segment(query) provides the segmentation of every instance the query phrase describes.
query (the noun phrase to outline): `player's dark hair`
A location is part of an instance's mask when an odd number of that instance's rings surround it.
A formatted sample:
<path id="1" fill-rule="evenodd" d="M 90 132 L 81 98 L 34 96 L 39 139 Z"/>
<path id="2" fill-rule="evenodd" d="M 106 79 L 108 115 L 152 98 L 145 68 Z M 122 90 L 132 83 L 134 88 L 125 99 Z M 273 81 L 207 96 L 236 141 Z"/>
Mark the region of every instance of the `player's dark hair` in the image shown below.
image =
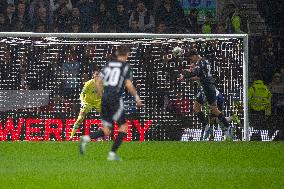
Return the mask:
<path id="1" fill-rule="evenodd" d="M 116 51 L 116 56 L 125 56 L 130 52 L 130 48 L 127 46 L 119 46 Z"/>
<path id="2" fill-rule="evenodd" d="M 99 72 L 101 70 L 97 67 L 94 67 L 92 71 L 92 74 L 96 73 L 94 72 Z"/>

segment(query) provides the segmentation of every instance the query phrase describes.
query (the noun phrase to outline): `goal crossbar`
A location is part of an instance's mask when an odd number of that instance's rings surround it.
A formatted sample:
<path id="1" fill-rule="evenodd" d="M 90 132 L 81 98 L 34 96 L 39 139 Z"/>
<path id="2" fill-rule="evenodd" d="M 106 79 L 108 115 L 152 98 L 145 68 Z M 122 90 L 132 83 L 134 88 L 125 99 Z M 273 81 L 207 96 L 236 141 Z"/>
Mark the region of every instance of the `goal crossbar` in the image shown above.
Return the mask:
<path id="1" fill-rule="evenodd" d="M 246 38 L 248 34 L 163 34 L 141 33 L 45 33 L 23 32 L 0 32 L 0 37 L 53 37 L 74 38 Z"/>

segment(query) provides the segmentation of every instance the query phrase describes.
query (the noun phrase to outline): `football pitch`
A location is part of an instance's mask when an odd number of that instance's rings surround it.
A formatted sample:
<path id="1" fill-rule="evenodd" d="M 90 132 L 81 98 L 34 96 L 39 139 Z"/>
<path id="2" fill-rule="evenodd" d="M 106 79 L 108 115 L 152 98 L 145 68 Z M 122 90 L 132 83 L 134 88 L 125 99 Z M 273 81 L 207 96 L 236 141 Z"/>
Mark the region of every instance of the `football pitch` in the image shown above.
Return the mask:
<path id="1" fill-rule="evenodd" d="M 85 155 L 80 155 L 78 151 L 78 142 L 0 142 L 0 188 L 6 189 L 11 188 L 25 188 L 29 189 L 36 188 L 90 188 L 94 189 L 107 188 L 129 188 L 134 189 L 139 188 L 143 189 L 160 188 L 176 189 L 192 188 L 284 188 L 284 142 L 127 142 L 123 143 L 118 153 L 124 161 L 118 162 L 110 162 L 106 160 L 107 154 L 111 146 L 112 142 L 93 142 L 89 144 Z"/>

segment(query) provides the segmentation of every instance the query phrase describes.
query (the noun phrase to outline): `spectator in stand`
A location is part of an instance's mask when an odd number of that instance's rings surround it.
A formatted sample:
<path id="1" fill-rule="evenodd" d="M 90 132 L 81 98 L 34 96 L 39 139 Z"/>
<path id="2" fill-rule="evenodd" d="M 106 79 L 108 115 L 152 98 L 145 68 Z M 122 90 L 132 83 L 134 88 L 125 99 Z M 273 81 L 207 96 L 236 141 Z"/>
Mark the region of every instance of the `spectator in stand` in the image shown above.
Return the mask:
<path id="1" fill-rule="evenodd" d="M 28 29 L 29 20 L 28 19 L 28 15 L 26 7 L 26 4 L 24 3 L 19 3 L 17 6 L 16 16 L 16 20 L 19 22 L 22 22 L 24 26 L 25 29 Z"/>
<path id="2" fill-rule="evenodd" d="M 85 61 L 82 61 L 82 66 L 81 73 L 85 73 L 89 75 L 89 79 L 91 77 L 92 73 L 92 72 L 96 67 L 98 58 L 97 45 L 91 44 L 90 44 L 84 47 L 84 55 L 83 60 Z M 82 85 L 81 87 L 83 87 Z"/>
<path id="3" fill-rule="evenodd" d="M 1 53 L 0 60 L 1 63 L 0 64 L 1 72 L 0 76 L 1 80 L 0 85 L 2 89 L 7 90 L 15 90 L 19 89 L 20 84 L 19 75 L 19 66 L 12 55 L 14 53 L 12 47 L 5 44 L 6 43 L 1 43 L 0 49 Z M 1 71 L 4 70 L 6 71 Z"/>
<path id="4" fill-rule="evenodd" d="M 29 2 L 32 0 L 15 0 L 15 3 L 13 4 L 18 4 L 22 3 L 27 5 L 31 3 Z"/>
<path id="5" fill-rule="evenodd" d="M 72 22 L 71 25 L 71 32 L 74 33 L 80 33 L 81 31 L 80 27 L 80 23 L 76 22 Z"/>
<path id="6" fill-rule="evenodd" d="M 202 29 L 202 33 L 205 34 L 211 34 L 212 32 L 212 21 L 213 17 L 211 13 L 209 11 L 206 15 L 204 25 L 203 23 Z"/>
<path id="7" fill-rule="evenodd" d="M 253 56 L 252 54 L 250 58 L 251 59 L 249 65 L 248 63 L 249 68 L 247 69 L 251 70 L 254 70 L 254 72 L 251 72 L 250 75 L 250 81 L 254 81 L 258 76 L 261 71 L 261 67 L 262 67 L 259 56 L 255 55 Z"/>
<path id="8" fill-rule="evenodd" d="M 90 30 L 89 29 L 93 19 L 95 18 L 95 14 L 97 11 L 97 2 L 96 4 L 94 0 L 80 0 L 76 5 L 76 7 L 80 10 L 81 22 L 81 28 L 82 32 L 86 32 Z M 104 18 L 102 17 L 101 17 L 102 19 Z"/>
<path id="9" fill-rule="evenodd" d="M 56 25 L 53 25 L 53 29 L 52 32 L 55 33 L 60 33 L 58 25 L 54 24 Z"/>
<path id="10" fill-rule="evenodd" d="M 283 84 L 284 84 L 284 67 L 280 68 L 280 75 L 281 75 L 280 79 Z"/>
<path id="11" fill-rule="evenodd" d="M 263 44 L 265 48 L 273 48 L 273 41 L 272 34 L 271 33 L 267 33 L 262 37 L 264 37 L 263 40 Z"/>
<path id="12" fill-rule="evenodd" d="M 284 107 L 284 84 L 281 80 L 281 74 L 279 73 L 275 73 L 273 77 L 272 82 L 270 85 L 270 89 L 271 89 L 272 96 L 273 112 L 277 114 L 278 113 L 283 113 Z"/>
<path id="13" fill-rule="evenodd" d="M 129 18 L 129 17 L 126 11 L 125 12 L 124 4 L 120 3 L 121 4 L 117 4 L 115 13 L 114 14 L 112 20 L 113 24 L 116 24 L 118 32 L 128 32 L 129 30 L 128 22 Z"/>
<path id="14" fill-rule="evenodd" d="M 240 25 L 241 32 L 246 33 L 250 33 L 250 22 L 249 18 L 250 20 L 249 16 L 245 11 L 245 9 L 240 9 L 240 13 L 239 13 L 241 21 L 241 27 Z"/>
<path id="15" fill-rule="evenodd" d="M 261 62 L 262 62 L 261 71 L 263 78 L 264 82 L 266 83 L 270 83 L 272 79 L 272 77 L 275 72 L 277 67 L 275 66 L 277 65 L 276 60 L 276 56 L 275 58 L 274 54 L 272 50 L 273 50 L 272 48 L 268 48 L 262 53 Z"/>
<path id="16" fill-rule="evenodd" d="M 248 23 L 248 17 L 245 13 L 240 11 L 237 7 L 232 6 L 230 7 L 229 8 L 228 15 L 226 18 L 226 29 L 227 33 L 244 33 L 244 32 L 248 33 L 249 28 Z"/>
<path id="17" fill-rule="evenodd" d="M 97 33 L 101 32 L 99 23 L 96 21 L 94 21 L 91 26 L 90 31 L 92 33 Z"/>
<path id="18" fill-rule="evenodd" d="M 241 20 L 240 13 L 238 8 L 236 8 L 231 18 L 233 32 L 236 33 L 243 33 L 241 30 Z"/>
<path id="19" fill-rule="evenodd" d="M 69 20 L 69 24 L 71 22 L 76 22 L 80 23 L 81 20 L 80 15 L 80 10 L 76 7 L 75 6 L 72 10 L 71 17 L 70 16 L 71 20 Z"/>
<path id="20" fill-rule="evenodd" d="M 110 25 L 111 16 L 107 8 L 105 3 L 101 2 L 99 5 L 99 9 L 97 14 L 96 15 L 96 20 L 99 21 L 100 27 L 102 31 L 106 31 L 109 29 L 106 27 Z"/>
<path id="21" fill-rule="evenodd" d="M 250 109 L 257 112 L 264 111 L 265 115 L 270 116 L 271 114 L 271 96 L 272 98 L 271 92 L 270 92 L 268 87 L 264 83 L 262 80 L 255 80 L 253 84 L 249 89 L 248 94 L 248 102 Z"/>
<path id="22" fill-rule="evenodd" d="M 130 25 L 130 32 L 135 33 L 139 33 L 140 32 L 138 22 L 139 21 L 133 20 Z"/>
<path id="23" fill-rule="evenodd" d="M 28 79 L 28 74 L 26 69 L 21 69 L 20 74 L 20 89 L 23 90 L 29 90 L 28 80 L 27 77 Z"/>
<path id="24" fill-rule="evenodd" d="M 47 107 L 42 108 L 42 111 L 45 111 L 47 113 L 53 113 L 51 114 L 58 113 L 72 113 L 73 108 L 73 104 L 63 97 L 59 95 L 57 95 L 52 99 L 51 99 Z"/>
<path id="25" fill-rule="evenodd" d="M 59 0 L 55 3 L 54 4 L 54 0 L 50 0 L 50 5 L 53 12 L 60 8 L 60 9 L 64 7 L 67 8 L 68 11 L 71 11 L 73 6 L 71 0 Z"/>
<path id="26" fill-rule="evenodd" d="M 15 8 L 14 4 L 8 4 L 6 8 L 5 15 L 5 24 L 8 26 L 5 28 L 9 29 L 6 31 L 12 31 L 13 27 L 14 27 L 16 15 L 15 14 Z"/>
<path id="27" fill-rule="evenodd" d="M 47 32 L 46 29 L 45 25 L 43 23 L 39 23 L 34 27 L 34 29 L 35 27 L 34 32 L 39 33 L 43 33 Z"/>
<path id="28" fill-rule="evenodd" d="M 234 31 L 233 29 L 232 22 L 231 20 L 234 13 L 234 11 L 236 7 L 233 5 L 227 5 L 226 7 L 225 5 L 223 12 L 224 10 L 225 23 L 225 27 L 226 33 L 235 33 L 232 31 Z"/>
<path id="29" fill-rule="evenodd" d="M 218 23 L 216 27 L 216 29 L 215 33 L 218 34 L 225 34 L 225 29 L 224 24 L 220 23 Z"/>
<path id="30" fill-rule="evenodd" d="M 119 4 L 123 4 L 127 13 L 129 17 L 130 15 L 135 8 L 136 8 L 136 3 L 137 5 L 136 1 L 138 0 L 106 0 L 106 3 L 109 8 L 109 11 L 112 12 L 116 11 L 116 6 Z"/>
<path id="31" fill-rule="evenodd" d="M 12 31 L 18 32 L 22 32 L 26 31 L 26 29 L 25 25 L 22 20 L 16 20 L 14 26 L 13 30 Z"/>
<path id="32" fill-rule="evenodd" d="M 42 9 L 40 14 L 46 14 L 46 16 L 48 20 L 47 24 L 53 24 L 53 12 L 51 8 L 50 7 L 50 1 L 48 0 L 32 0 L 29 6 L 29 12 L 28 12 L 30 24 L 32 29 L 38 23 L 33 19 L 37 19 L 39 17 L 38 13 L 40 8 L 44 8 L 45 10 Z"/>
<path id="33" fill-rule="evenodd" d="M 194 9 L 191 9 L 189 14 L 187 18 L 189 26 L 188 26 L 192 34 L 193 33 L 200 33 L 199 28 L 198 19 L 198 15 L 199 13 L 197 9 L 196 8 L 192 8 Z"/>
<path id="34" fill-rule="evenodd" d="M 270 55 L 273 56 L 277 55 L 278 52 L 277 45 L 275 45 L 275 42 L 273 38 L 271 33 L 266 33 L 268 34 L 264 34 L 262 42 L 262 49 L 268 49 Z M 276 57 L 275 58 L 276 60 Z"/>
<path id="35" fill-rule="evenodd" d="M 61 51 L 57 51 L 56 53 L 55 51 L 51 57 L 49 57 L 49 62 L 51 66 L 50 77 L 51 78 L 49 82 L 50 82 L 50 84 L 53 88 L 53 94 L 58 94 L 62 93 L 63 89 L 63 79 L 62 66 L 62 62 L 60 61 L 60 57 L 59 52 Z"/>
<path id="36" fill-rule="evenodd" d="M 1 14 L 0 12 L 0 32 L 7 32 L 9 30 L 7 24 L 5 22 L 5 18 L 4 14 Z"/>
<path id="37" fill-rule="evenodd" d="M 274 90 L 275 92 L 275 88 L 276 88 L 281 85 L 282 85 L 281 78 L 281 74 L 279 73 L 275 73 L 273 76 L 272 81 L 270 85 L 270 88 L 273 94 Z"/>
<path id="38" fill-rule="evenodd" d="M 162 5 L 157 9 L 156 16 L 156 22 L 164 22 L 169 29 L 170 29 L 172 33 L 183 32 L 185 29 L 184 22 L 185 24 L 185 17 L 182 9 L 178 2 L 174 0 L 163 0 L 162 3 Z"/>
<path id="39" fill-rule="evenodd" d="M 132 25 L 134 20 L 135 21 L 138 23 L 139 31 L 142 32 L 153 32 L 155 27 L 155 23 L 154 18 L 149 12 L 146 8 L 143 1 L 139 1 L 137 4 L 137 7 L 135 11 L 133 11 L 130 17 L 129 22 L 129 27 L 132 28 L 131 23 Z"/>
<path id="40" fill-rule="evenodd" d="M 57 63 L 56 61 L 55 63 L 53 57 L 51 57 L 48 51 L 45 51 L 45 52 L 41 59 L 41 63 L 43 66 L 43 68 L 39 71 L 41 72 L 41 76 L 43 83 L 43 87 L 46 91 L 47 90 L 53 91 L 55 87 L 55 82 L 56 76 L 54 70 L 54 64 L 58 64 Z"/>
<path id="41" fill-rule="evenodd" d="M 125 8 L 128 15 L 130 17 L 132 12 L 135 10 L 137 4 L 136 0 L 127 0 L 127 2 L 125 4 Z"/>
<path id="42" fill-rule="evenodd" d="M 68 32 L 71 28 L 70 23 L 73 21 L 69 19 L 70 14 L 69 13 L 68 9 L 65 7 L 61 7 L 63 8 L 58 8 L 55 13 L 56 17 L 55 15 L 55 25 L 58 26 L 58 31 L 61 32 Z M 75 20 L 76 22 L 76 19 Z"/>
<path id="43" fill-rule="evenodd" d="M 45 90 L 46 88 L 46 83 L 50 74 L 46 67 L 49 63 L 47 60 L 46 53 L 44 50 L 44 49 L 38 47 L 34 49 L 34 51 L 29 55 L 31 55 L 30 60 L 28 63 L 27 68 L 28 66 L 28 81 L 30 85 L 30 89 L 33 90 Z M 38 31 L 42 33 L 44 31 Z M 41 28 L 44 29 L 44 27 Z"/>
<path id="44" fill-rule="evenodd" d="M 0 13 L 4 13 L 6 9 L 7 5 L 7 1 L 2 1 L 4 0 L 0 1 Z"/>
<path id="45" fill-rule="evenodd" d="M 112 33 L 117 33 L 118 32 L 117 27 L 115 24 L 110 24 L 107 28 L 109 29 L 105 32 Z"/>
<path id="46" fill-rule="evenodd" d="M 52 29 L 52 25 L 53 21 L 48 17 L 47 13 L 47 9 L 44 7 L 40 7 L 37 11 L 36 18 L 32 20 L 32 26 L 36 26 L 39 22 L 40 23 L 45 26 L 45 31 L 48 31 Z"/>
<path id="47" fill-rule="evenodd" d="M 74 99 L 76 94 L 74 91 L 79 87 L 78 84 L 80 77 L 79 79 L 79 75 L 82 65 L 82 64 L 80 60 L 80 47 L 76 45 L 71 45 L 73 46 L 68 46 L 67 50 L 66 50 L 63 64 L 62 69 L 65 79 L 64 83 L 64 87 L 63 92 L 64 90 L 64 96 L 69 99 Z M 74 23 L 73 27 L 75 25 Z"/>
<path id="48" fill-rule="evenodd" d="M 161 22 L 157 24 L 156 26 L 156 30 L 155 31 L 157 32 L 154 32 L 160 34 L 167 33 L 168 33 L 167 27 L 165 23 Z"/>
<path id="49" fill-rule="evenodd" d="M 29 53 L 18 53 L 20 54 L 16 57 L 18 57 L 16 61 L 19 62 L 20 76 L 20 89 L 27 90 L 29 89 L 28 76 L 28 69 L 27 71 L 28 66 L 27 64 L 28 60 L 28 56 L 27 54 Z M 21 46 L 20 48 L 22 48 Z"/>

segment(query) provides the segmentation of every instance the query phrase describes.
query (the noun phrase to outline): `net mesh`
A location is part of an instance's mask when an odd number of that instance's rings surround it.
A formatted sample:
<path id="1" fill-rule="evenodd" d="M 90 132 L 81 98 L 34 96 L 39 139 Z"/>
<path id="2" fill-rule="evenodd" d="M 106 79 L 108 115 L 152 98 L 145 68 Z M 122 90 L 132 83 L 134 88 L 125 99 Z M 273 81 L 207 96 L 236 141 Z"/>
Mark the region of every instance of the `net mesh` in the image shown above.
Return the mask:
<path id="1" fill-rule="evenodd" d="M 2 121 L 10 116 L 14 118 L 21 117 L 39 117 L 43 119 L 52 118 L 76 118 L 80 108 L 79 96 L 84 83 L 89 80 L 94 69 L 100 69 L 113 57 L 116 47 L 122 44 L 126 44 L 132 48 L 129 60 L 132 67 L 134 83 L 145 105 L 143 109 L 136 109 L 134 100 L 127 92 L 124 94 L 125 108 L 130 120 L 137 119 L 143 127 L 148 120 L 152 120 L 151 124 L 145 134 L 145 140 L 199 140 L 201 126 L 192 111 L 193 102 L 198 91 L 196 84 L 192 81 L 188 80 L 180 82 L 177 78 L 181 70 L 188 68 L 190 63 L 182 57 L 174 58 L 172 54 L 172 49 L 177 46 L 181 47 L 184 51 L 194 48 L 198 49 L 199 53 L 208 59 L 211 64 L 213 76 L 216 80 L 217 88 L 225 95 L 224 114 L 228 116 L 233 114 L 235 101 L 242 104 L 243 82 L 243 40 L 238 38 L 217 39 L 193 38 L 176 39 L 172 38 L 137 39 L 76 39 L 51 37 L 39 38 L 28 38 L 13 37 L 9 38 L 0 38 L 1 77 L 0 90 L 5 91 L 20 90 L 49 91 L 48 104 L 32 106 L 33 100 L 29 102 L 31 106 L 25 105 L 16 109 L 5 108 L 10 102 L 3 103 L 2 110 Z M 133 126 L 131 130 L 131 140 L 139 140 L 141 133 Z M 99 119 L 99 114 L 93 111 L 87 117 Z M 220 131 L 216 130 L 216 140 L 220 140 L 217 136 Z M 20 138 L 25 139 L 24 131 Z M 243 117 L 242 112 L 238 112 L 239 116 Z M 64 139 L 64 129 L 61 134 Z M 42 135 L 41 132 L 34 135 Z M 240 139 L 241 135 L 235 137 Z"/>

